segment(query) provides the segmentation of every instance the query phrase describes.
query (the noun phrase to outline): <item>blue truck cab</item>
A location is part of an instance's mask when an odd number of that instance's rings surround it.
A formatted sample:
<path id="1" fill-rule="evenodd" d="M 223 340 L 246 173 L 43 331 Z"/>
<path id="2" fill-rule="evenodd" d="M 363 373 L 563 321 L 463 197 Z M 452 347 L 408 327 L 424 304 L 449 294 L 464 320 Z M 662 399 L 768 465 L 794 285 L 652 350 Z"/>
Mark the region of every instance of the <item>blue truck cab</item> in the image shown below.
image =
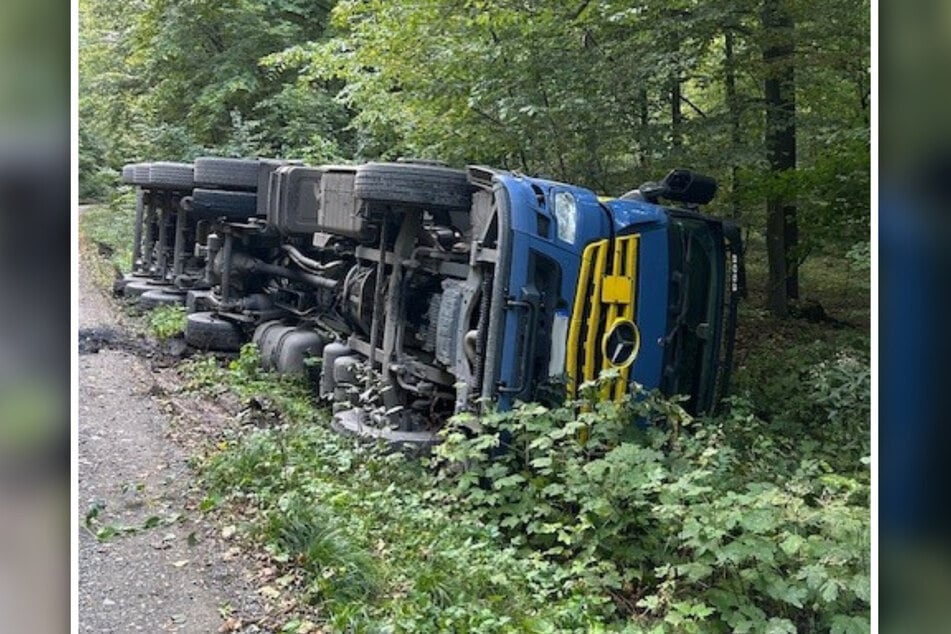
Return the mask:
<path id="1" fill-rule="evenodd" d="M 592 191 L 576 186 L 509 173 L 470 168 L 470 179 L 491 197 L 497 226 L 487 242 L 497 253 L 485 356 L 482 396 L 496 400 L 501 408 L 511 407 L 515 400 L 539 400 L 552 384 L 562 384 L 566 396 L 573 397 L 584 382 L 595 380 L 604 369 L 618 370 L 609 395 L 620 399 L 633 381 L 645 388 L 687 396 L 686 408 L 695 414 L 712 411 L 726 391 L 729 380 L 738 299 L 742 277 L 742 252 L 738 231 L 732 225 L 698 212 L 695 205 L 708 202 L 716 188 L 710 179 L 677 169 L 658 185 L 650 184 L 620 198 L 602 200 Z M 683 202 L 694 209 L 661 206 L 660 196 Z"/>

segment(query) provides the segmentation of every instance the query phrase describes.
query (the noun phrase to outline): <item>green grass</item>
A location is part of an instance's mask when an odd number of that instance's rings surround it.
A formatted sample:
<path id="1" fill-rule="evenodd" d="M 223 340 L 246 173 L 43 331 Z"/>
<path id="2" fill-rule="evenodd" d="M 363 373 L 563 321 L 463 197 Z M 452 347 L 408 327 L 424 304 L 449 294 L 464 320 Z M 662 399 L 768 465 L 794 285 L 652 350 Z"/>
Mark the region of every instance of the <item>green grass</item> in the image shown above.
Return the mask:
<path id="1" fill-rule="evenodd" d="M 96 205 L 87 209 L 80 217 L 80 230 L 84 238 L 95 244 L 103 256 L 116 270 L 125 273 L 131 270 L 132 262 L 132 248 L 135 216 L 134 201 L 129 194 L 120 194 L 109 204 Z"/>
<path id="2" fill-rule="evenodd" d="M 425 476 L 409 481 L 397 460 L 349 445 L 320 425 L 310 424 L 279 431 L 258 431 L 235 448 L 211 459 L 206 470 L 213 492 L 240 506 L 243 517 L 254 517 L 248 531 L 297 582 L 295 593 L 305 602 L 315 604 L 332 631 L 378 631 L 390 625 L 401 631 L 506 631 L 511 626 L 523 631 L 541 628 L 581 626 L 594 614 L 581 610 L 572 596 L 557 596 L 557 586 L 542 579 L 550 565 L 518 555 L 495 542 L 490 533 L 476 524 L 466 525 L 425 501 L 419 489 L 427 484 Z"/>

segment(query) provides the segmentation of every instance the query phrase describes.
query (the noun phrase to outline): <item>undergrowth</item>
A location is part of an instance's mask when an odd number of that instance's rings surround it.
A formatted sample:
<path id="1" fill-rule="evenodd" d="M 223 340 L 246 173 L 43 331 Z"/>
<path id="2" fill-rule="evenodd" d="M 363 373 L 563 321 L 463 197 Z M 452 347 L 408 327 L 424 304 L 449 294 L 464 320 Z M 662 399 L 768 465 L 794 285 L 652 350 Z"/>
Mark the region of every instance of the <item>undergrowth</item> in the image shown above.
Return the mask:
<path id="1" fill-rule="evenodd" d="M 754 445 L 771 445 L 776 450 L 770 458 L 779 462 L 765 465 L 769 472 L 782 473 L 791 469 L 798 458 L 808 457 L 824 461 L 832 471 L 854 473 L 856 455 L 870 455 L 871 381 L 868 333 L 849 328 L 831 329 L 801 321 L 778 322 L 762 314 L 747 310 L 743 317 L 747 334 L 743 345 L 749 352 L 739 358 L 734 376 L 732 405 L 734 428 L 731 444 L 743 451 Z"/>
<path id="2" fill-rule="evenodd" d="M 807 631 L 862 632 L 869 630 L 869 484 L 867 450 L 866 363 L 847 352 L 814 366 L 800 386 L 814 405 L 779 425 L 761 417 L 748 397 L 737 397 L 730 412 L 712 420 L 692 420 L 675 402 L 642 392 L 618 404 L 587 399 L 556 408 L 527 405 L 475 419 L 458 415 L 444 431 L 444 442 L 424 461 L 340 436 L 328 430 L 326 411 L 315 407 L 309 386 L 259 371 L 253 345 L 223 368 L 213 358 L 189 362 L 190 387 L 211 393 L 230 389 L 245 401 L 246 433 L 218 448 L 202 465 L 210 499 L 245 520 L 247 538 L 259 543 L 283 574 L 283 593 L 297 598 L 301 611 L 330 631 L 473 631 L 784 632 Z M 789 426 L 808 418 L 814 425 L 800 430 L 800 445 Z M 292 616 L 287 631 L 306 621 Z"/>
<path id="3" fill-rule="evenodd" d="M 184 334 L 187 317 L 187 312 L 184 306 L 178 305 L 164 305 L 153 308 L 148 314 L 148 319 L 149 329 L 152 335 L 161 342 Z"/>
<path id="4" fill-rule="evenodd" d="M 238 359 L 221 368 L 212 358 L 189 362 L 184 369 L 191 388 L 208 392 L 231 388 L 256 412 L 246 422 L 248 431 L 232 443 L 225 443 L 203 461 L 201 468 L 208 490 L 207 509 L 219 505 L 245 520 L 246 536 L 260 545 L 284 574 L 285 594 L 296 597 L 301 614 L 288 618 L 289 632 L 311 612 L 330 631 L 380 632 L 385 631 L 425 632 L 586 631 L 613 610 L 607 598 L 567 579 L 558 564 L 503 543 L 497 528 L 486 526 L 473 515 L 461 515 L 432 502 L 426 492 L 436 482 L 418 461 L 340 436 L 327 429 L 324 412 L 313 407 L 306 385 L 260 372 L 255 347 L 247 345 Z"/>
<path id="5" fill-rule="evenodd" d="M 108 204 L 96 205 L 85 210 L 80 217 L 80 227 L 84 237 L 99 246 L 101 254 L 118 272 L 127 273 L 132 269 L 132 249 L 134 229 L 135 209 L 134 195 L 128 190 L 124 191 L 120 190 Z"/>
<path id="6" fill-rule="evenodd" d="M 675 404 L 652 394 L 639 394 L 620 403 L 594 401 L 598 385 L 591 385 L 590 400 L 551 409 L 534 404 L 480 418 L 481 432 L 472 435 L 469 417 L 456 417 L 436 452 L 441 484 L 430 492 L 431 499 L 473 515 L 525 551 L 540 553 L 590 590 L 611 595 L 622 616 L 653 631 L 690 632 L 732 632 L 867 631 L 870 592 L 867 458 L 853 451 L 851 476 L 835 472 L 822 460 L 802 454 L 785 470 L 776 468 L 788 461 L 784 446 L 752 444 L 748 428 L 755 423 L 742 408 L 716 420 L 694 421 Z"/>

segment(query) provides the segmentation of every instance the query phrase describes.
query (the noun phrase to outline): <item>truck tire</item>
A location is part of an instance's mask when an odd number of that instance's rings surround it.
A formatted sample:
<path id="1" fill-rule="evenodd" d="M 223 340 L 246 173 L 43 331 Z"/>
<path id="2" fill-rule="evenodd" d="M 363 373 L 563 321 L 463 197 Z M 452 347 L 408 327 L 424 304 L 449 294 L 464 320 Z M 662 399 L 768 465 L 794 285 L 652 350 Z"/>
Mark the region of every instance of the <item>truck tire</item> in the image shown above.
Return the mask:
<path id="1" fill-rule="evenodd" d="M 194 169 L 191 164 L 167 162 L 156 162 L 151 164 L 149 172 L 149 184 L 150 188 L 184 190 L 191 190 L 194 186 Z"/>
<path id="2" fill-rule="evenodd" d="M 408 157 L 398 157 L 395 162 L 402 164 L 407 164 L 424 165 L 442 167 L 449 167 L 448 163 L 440 160 L 432 159 L 427 159 Z"/>
<path id="3" fill-rule="evenodd" d="M 201 350 L 213 350 L 231 352 L 239 351 L 244 341 L 243 333 L 237 325 L 220 317 L 212 312 L 195 312 L 187 315 L 185 334 L 185 341 L 190 345 Z"/>
<path id="4" fill-rule="evenodd" d="M 203 157 L 196 159 L 194 163 L 194 180 L 196 186 L 218 189 L 228 189 L 250 191 L 256 191 L 258 183 L 258 172 L 259 164 L 258 160 L 243 159 Z"/>
<path id="5" fill-rule="evenodd" d="M 466 171 L 437 166 L 412 163 L 368 163 L 357 168 L 354 184 L 354 196 L 365 201 L 388 204 L 418 205 L 430 208 L 447 209 L 470 209 L 472 189 L 467 180 Z"/>
<path id="6" fill-rule="evenodd" d="M 132 281 L 124 285 L 122 289 L 122 293 L 125 297 L 132 298 L 137 298 L 150 291 L 167 289 L 169 285 L 158 280 L 154 279 L 140 281 Z"/>
<path id="7" fill-rule="evenodd" d="M 125 286 L 131 283 L 143 283 L 154 282 L 154 278 L 142 273 L 128 273 L 122 277 L 114 280 L 113 285 L 113 293 L 117 296 L 122 296 Z"/>
<path id="8" fill-rule="evenodd" d="M 133 178 L 132 183 L 141 186 L 148 186 L 150 171 L 150 163 L 139 163 L 133 165 Z"/>
<path id="9" fill-rule="evenodd" d="M 151 290 L 155 290 L 155 285 L 143 282 L 132 282 L 125 285 L 122 289 L 122 295 L 127 298 L 137 298 L 146 292 Z"/>
<path id="10" fill-rule="evenodd" d="M 174 305 L 183 305 L 185 301 L 185 294 L 181 292 L 170 290 L 161 290 L 157 289 L 148 291 L 139 296 L 138 303 L 139 307 L 146 310 L 151 310 L 159 306 Z"/>
<path id="11" fill-rule="evenodd" d="M 224 217 L 230 219 L 246 219 L 255 215 L 257 211 L 257 195 L 250 192 L 204 189 L 198 188 L 193 191 L 191 196 L 182 200 L 182 208 L 191 215 L 198 219 L 210 219 Z"/>

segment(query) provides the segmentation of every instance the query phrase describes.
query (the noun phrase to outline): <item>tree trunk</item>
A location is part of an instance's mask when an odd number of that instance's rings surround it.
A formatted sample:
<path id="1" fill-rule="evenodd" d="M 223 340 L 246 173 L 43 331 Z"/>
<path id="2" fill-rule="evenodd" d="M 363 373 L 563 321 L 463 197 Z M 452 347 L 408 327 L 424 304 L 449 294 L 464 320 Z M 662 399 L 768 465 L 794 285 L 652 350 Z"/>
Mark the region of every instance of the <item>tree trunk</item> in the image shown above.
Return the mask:
<path id="1" fill-rule="evenodd" d="M 724 68 L 726 99 L 729 117 L 731 148 L 730 155 L 731 197 L 731 218 L 738 220 L 741 216 L 741 210 L 739 202 L 739 193 L 738 162 L 736 158 L 741 143 L 740 130 L 740 115 L 736 84 L 736 63 L 734 53 L 734 32 L 728 27 L 725 32 L 724 49 Z"/>
<path id="2" fill-rule="evenodd" d="M 796 169 L 796 115 L 794 59 L 794 25 L 784 0 L 764 0 L 762 17 L 765 41 L 763 55 L 765 70 L 764 91 L 766 115 L 765 145 L 770 174 L 774 183 L 767 195 L 767 240 L 769 271 L 769 283 L 767 305 L 774 315 L 785 317 L 788 311 L 788 300 L 798 298 L 798 232 L 795 201 L 789 199 L 778 185 L 788 173 Z"/>
<path id="3" fill-rule="evenodd" d="M 648 93 L 646 88 L 642 88 L 638 90 L 637 99 L 637 103 L 638 119 L 640 124 L 638 156 L 638 166 L 642 168 L 646 168 L 649 162 L 649 153 L 648 149 L 650 141 L 649 128 L 649 110 Z"/>
<path id="4" fill-rule="evenodd" d="M 681 98 L 681 79 L 678 72 L 671 75 L 670 101 L 671 115 L 671 145 L 675 155 L 678 153 L 682 146 L 682 121 Z"/>

